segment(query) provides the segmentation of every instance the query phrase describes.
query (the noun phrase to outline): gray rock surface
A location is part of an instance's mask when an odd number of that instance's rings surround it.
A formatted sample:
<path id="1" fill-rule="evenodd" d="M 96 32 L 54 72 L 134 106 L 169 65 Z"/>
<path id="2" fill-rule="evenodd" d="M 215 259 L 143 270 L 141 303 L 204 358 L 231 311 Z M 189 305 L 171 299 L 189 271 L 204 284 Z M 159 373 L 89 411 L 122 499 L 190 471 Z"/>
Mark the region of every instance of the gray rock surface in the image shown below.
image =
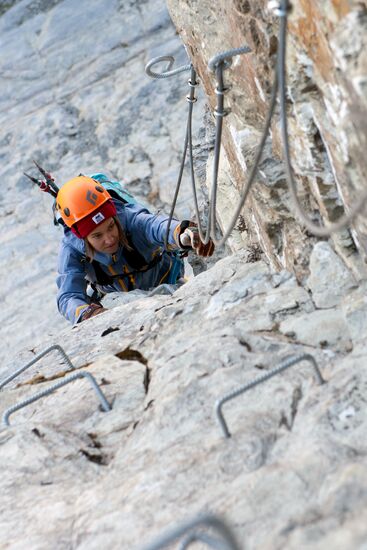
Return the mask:
<path id="1" fill-rule="evenodd" d="M 1 493 L 0 545 L 11 549 L 20 548 L 25 540 L 30 548 L 138 548 L 171 525 L 206 510 L 227 518 L 243 548 L 354 548 L 362 550 L 367 531 L 365 513 L 367 481 L 365 470 L 367 416 L 365 412 L 367 379 L 365 374 L 366 338 L 356 351 L 345 353 L 348 336 L 341 332 L 342 316 L 338 309 L 314 311 L 312 298 L 290 275 L 271 273 L 263 262 L 245 263 L 246 254 L 237 253 L 222 260 L 169 295 L 141 295 L 58 335 L 56 341 L 63 345 L 76 367 L 92 372 L 113 408 L 108 414 L 100 411 L 95 393 L 86 381 L 78 380 L 10 416 L 11 427 L 0 429 Z M 214 404 L 223 394 L 279 365 L 287 357 L 305 352 L 313 354 L 327 383 L 319 387 L 309 363 L 303 362 L 223 406 L 223 411 L 233 437 L 224 440 L 214 412 Z M 1 393 L 1 411 L 65 376 L 65 365 L 49 356 L 13 381 Z M 326 328 L 327 341 L 309 337 L 308 318 L 317 331 Z M 286 335 L 290 326 L 298 333 Z M 34 350 L 35 354 L 43 349 L 45 342 Z"/>
<path id="2" fill-rule="evenodd" d="M 161 209 L 172 196 L 184 129 L 186 78 L 153 82 L 143 75 L 144 64 L 153 56 L 172 51 L 182 63 L 186 58 L 161 0 L 93 2 L 19 0 L 0 7 L 0 87 L 1 157 L 0 226 L 2 358 L 0 380 L 54 342 L 63 346 L 75 366 L 93 374 L 113 409 L 103 413 L 91 385 L 79 379 L 11 415 L 9 428 L 0 427 L 0 549 L 136 549 L 172 524 L 201 512 L 211 512 L 227 518 L 243 549 L 321 549 L 330 548 L 365 550 L 367 531 L 366 418 L 366 309 L 364 284 L 353 290 L 340 270 L 335 278 L 333 253 L 328 249 L 328 286 L 316 277 L 306 291 L 289 271 L 273 272 L 252 247 L 241 251 L 241 230 L 234 237 L 237 253 L 222 259 L 178 289 L 163 286 L 155 291 L 108 295 L 103 302 L 110 310 L 73 328 L 57 315 L 54 303 L 58 230 L 50 224 L 50 201 L 21 177 L 22 170 L 32 171 L 31 159 L 35 157 L 63 181 L 80 171 L 106 170 L 112 177 L 125 178 L 131 192 Z M 0 412 L 61 380 L 71 372 L 55 353 L 31 367 L 1 391 Z M 265 373 L 290 356 L 305 352 L 313 354 L 327 383 L 319 387 L 309 363 L 303 362 L 226 404 L 222 409 L 233 437 L 224 440 L 213 409 L 217 398 Z M 185 217 L 192 206 L 185 186 L 177 211 Z M 208 142 L 195 150 L 203 166 L 210 146 Z M 268 170 L 280 184 L 282 175 L 272 163 Z M 203 268 L 204 262 L 196 262 L 195 270 Z"/>
<path id="3" fill-rule="evenodd" d="M 0 122 L 2 130 L 0 141 L 0 176 L 2 184 L 0 194 L 0 245 L 1 299 L 0 320 L 3 338 L 2 358 L 7 363 L 13 361 L 17 349 L 32 349 L 43 335 L 53 335 L 68 325 L 57 313 L 55 301 L 58 243 L 63 232 L 52 225 L 51 197 L 34 188 L 23 175 L 23 171 L 36 175 L 32 158 L 51 171 L 60 185 L 79 173 L 105 172 L 111 177 L 124 181 L 136 198 L 151 203 L 153 210 L 165 209 L 169 213 L 183 147 L 187 106 L 187 74 L 182 74 L 172 79 L 152 80 L 144 73 L 144 66 L 153 57 L 169 53 L 175 55 L 177 65 L 187 62 L 187 56 L 172 24 L 163 0 L 94 2 L 67 0 L 44 2 L 21 0 L 5 11 L 13 3 L 6 3 L 0 11 Z M 185 175 L 176 211 L 177 216 L 188 219 L 192 214 L 190 185 Z M 202 93 L 196 106 L 193 131 L 195 137 L 201 126 L 205 100 Z"/>
<path id="4" fill-rule="evenodd" d="M 350 271 L 333 249 L 327 241 L 320 241 L 314 246 L 310 257 L 310 275 L 307 281 L 307 285 L 312 292 L 314 303 L 319 308 L 327 308 L 335 306 L 339 304 L 342 297 L 358 285 Z"/>

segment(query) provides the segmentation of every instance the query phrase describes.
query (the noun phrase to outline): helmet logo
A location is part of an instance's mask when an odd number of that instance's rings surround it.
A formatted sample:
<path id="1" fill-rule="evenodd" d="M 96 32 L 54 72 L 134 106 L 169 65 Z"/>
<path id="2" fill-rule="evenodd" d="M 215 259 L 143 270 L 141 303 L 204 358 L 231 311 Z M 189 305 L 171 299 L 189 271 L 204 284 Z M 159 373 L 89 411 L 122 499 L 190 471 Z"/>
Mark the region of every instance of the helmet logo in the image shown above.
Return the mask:
<path id="1" fill-rule="evenodd" d="M 94 207 L 96 204 L 96 200 L 97 202 L 98 196 L 94 193 L 92 193 L 89 189 L 86 195 L 86 200 L 92 204 Z"/>
<path id="2" fill-rule="evenodd" d="M 105 216 L 100 212 L 99 212 L 94 216 L 92 218 L 93 222 L 97 225 L 103 221 L 104 219 L 105 221 Z"/>

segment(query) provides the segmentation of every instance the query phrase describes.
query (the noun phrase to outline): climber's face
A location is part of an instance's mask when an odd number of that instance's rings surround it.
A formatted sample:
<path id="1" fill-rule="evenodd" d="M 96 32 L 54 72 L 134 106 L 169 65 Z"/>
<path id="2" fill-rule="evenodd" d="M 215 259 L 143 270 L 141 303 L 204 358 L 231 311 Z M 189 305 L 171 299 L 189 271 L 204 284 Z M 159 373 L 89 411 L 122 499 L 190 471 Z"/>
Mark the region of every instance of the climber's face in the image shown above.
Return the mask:
<path id="1" fill-rule="evenodd" d="M 89 244 L 93 247 L 95 251 L 109 254 L 113 254 L 117 252 L 119 244 L 119 234 L 117 225 L 114 219 L 112 217 L 107 219 L 97 226 L 87 237 Z"/>

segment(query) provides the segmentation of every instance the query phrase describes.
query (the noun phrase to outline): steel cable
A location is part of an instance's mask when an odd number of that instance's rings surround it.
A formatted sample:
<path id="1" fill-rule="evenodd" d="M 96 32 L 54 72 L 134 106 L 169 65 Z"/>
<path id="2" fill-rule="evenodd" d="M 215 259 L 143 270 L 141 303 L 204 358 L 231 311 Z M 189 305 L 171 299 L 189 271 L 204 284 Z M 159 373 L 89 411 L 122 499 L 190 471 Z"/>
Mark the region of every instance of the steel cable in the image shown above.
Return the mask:
<path id="1" fill-rule="evenodd" d="M 281 129 L 284 151 L 284 159 L 288 184 L 295 209 L 300 219 L 306 228 L 315 235 L 319 237 L 329 236 L 333 233 L 341 230 L 349 226 L 365 207 L 367 202 L 367 191 L 363 194 L 353 208 L 351 208 L 348 214 L 342 216 L 337 222 L 329 224 L 323 227 L 316 224 L 308 217 L 303 208 L 298 197 L 296 183 L 294 179 L 293 170 L 291 163 L 287 123 L 286 104 L 286 70 L 285 66 L 287 33 L 287 14 L 290 8 L 288 0 L 282 0 L 280 7 L 280 17 L 279 46 L 277 66 L 280 96 Z"/>
<path id="2" fill-rule="evenodd" d="M 191 134 L 191 124 L 192 118 L 193 106 L 196 101 L 195 94 L 195 89 L 198 84 L 196 78 L 196 72 L 193 66 L 190 64 L 190 78 L 188 82 L 189 86 L 189 94 L 186 98 L 189 104 L 188 114 L 187 121 L 183 153 L 178 177 L 177 181 L 173 200 L 168 220 L 167 228 L 165 238 L 165 248 L 167 249 L 169 245 L 168 241 L 170 228 L 180 189 L 187 153 L 189 134 L 189 126 Z M 191 152 L 192 155 L 192 149 Z"/>
<path id="3" fill-rule="evenodd" d="M 317 236 L 324 237 L 347 227 L 365 207 L 367 202 L 367 192 L 362 194 L 361 200 L 350 211 L 336 222 L 323 227 L 315 224 L 306 214 L 297 195 L 297 187 L 294 179 L 290 156 L 286 109 L 286 73 L 285 69 L 287 26 L 287 18 L 290 7 L 289 0 L 282 0 L 278 2 L 269 2 L 268 7 L 280 18 L 279 35 L 279 45 L 269 107 L 262 135 L 248 179 L 241 192 L 235 212 L 221 238 L 217 239 L 215 234 L 217 225 L 216 209 L 219 165 L 223 119 L 228 113 L 224 108 L 224 94 L 226 90 L 223 81 L 223 70 L 231 65 L 231 57 L 244 53 L 248 53 L 252 50 L 246 46 L 226 51 L 219 54 L 210 59 L 208 65 L 209 70 L 215 71 L 218 84 L 216 88 L 217 100 L 217 107 L 215 111 L 216 121 L 216 130 L 212 182 L 210 190 L 207 224 L 207 228 L 205 234 L 202 226 L 197 197 L 195 174 L 193 163 L 192 126 L 192 105 L 190 105 L 185 138 L 184 157 L 180 169 L 180 182 L 181 182 L 187 150 L 189 147 L 190 173 L 196 218 L 200 237 L 204 244 L 208 243 L 211 238 L 216 246 L 223 246 L 228 239 L 234 228 L 254 182 L 269 131 L 279 89 L 281 132 L 284 148 L 284 161 L 288 186 L 297 215 L 308 230 Z M 186 70 L 189 66 L 182 66 L 174 71 L 170 71 L 174 61 L 173 56 L 163 56 L 150 61 L 146 67 L 150 68 L 156 62 L 164 60 L 170 61 L 164 73 L 154 73 L 147 71 L 148 75 L 158 78 L 165 78 Z M 175 205 L 177 200 L 178 189 L 175 194 Z"/>

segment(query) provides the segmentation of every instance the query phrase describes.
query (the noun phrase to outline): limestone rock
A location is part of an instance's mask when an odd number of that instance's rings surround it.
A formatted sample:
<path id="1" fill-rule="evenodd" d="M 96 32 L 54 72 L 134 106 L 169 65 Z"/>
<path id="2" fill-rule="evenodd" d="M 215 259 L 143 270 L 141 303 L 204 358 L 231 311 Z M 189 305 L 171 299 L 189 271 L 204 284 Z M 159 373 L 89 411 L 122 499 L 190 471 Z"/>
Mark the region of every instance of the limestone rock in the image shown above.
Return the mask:
<path id="1" fill-rule="evenodd" d="M 351 341 L 348 328 L 343 316 L 339 310 L 332 310 L 328 311 L 320 310 L 304 315 L 298 316 L 282 321 L 279 328 L 282 333 L 294 339 L 299 342 L 312 346 L 330 347 L 333 349 L 351 351 Z"/>
<path id="2" fill-rule="evenodd" d="M 367 528 L 360 513 L 366 482 L 364 464 L 366 417 L 364 413 L 365 348 L 344 357 L 348 341 L 347 330 L 339 310 L 314 311 L 310 297 L 291 274 L 273 274 L 263 262 L 245 264 L 246 253 L 227 257 L 170 295 L 136 296 L 133 302 L 122 304 L 58 335 L 76 366 L 92 373 L 114 408 L 109 413 L 101 412 L 94 392 L 85 381 L 76 381 L 13 415 L 10 429 L 0 430 L 0 443 L 4 474 L 0 480 L 2 498 L 1 541 L 16 548 L 26 536 L 31 545 L 42 548 L 72 544 L 78 548 L 98 548 L 101 544 L 125 549 L 138 548 L 172 524 L 208 509 L 227 518 L 243 547 L 272 547 L 296 548 L 300 541 L 305 546 L 322 548 L 323 542 L 336 543 L 336 536 L 357 546 Z M 224 405 L 223 412 L 233 437 L 224 440 L 213 409 L 217 398 L 254 379 L 292 355 L 312 352 L 327 383 L 319 387 L 309 363 L 300 363 Z M 1 404 L 5 408 L 65 375 L 65 366 L 51 356 L 41 364 L 1 391 Z M 47 379 L 30 385 L 38 369 Z M 322 349 L 321 334 L 328 339 L 327 349 Z M 207 308 L 216 306 L 216 313 L 207 317 Z"/>
<path id="3" fill-rule="evenodd" d="M 12 414 L 10 428 L 0 427 L 0 547 L 50 549 L 139 548 L 169 526 L 207 510 L 226 517 L 244 549 L 363 548 L 366 537 L 366 361 L 364 286 L 352 291 L 339 279 L 341 306 L 316 311 L 311 294 L 299 282 L 307 272 L 309 255 L 314 242 L 292 217 L 284 178 L 278 127 L 275 121 L 251 198 L 238 225 L 233 249 L 245 242 L 244 249 L 223 259 L 179 288 L 106 297 L 109 310 L 72 328 L 58 316 L 53 299 L 58 233 L 50 222 L 50 201 L 19 174 L 31 170 L 33 156 L 53 172 L 60 183 L 80 171 L 106 170 L 112 177 L 124 178 L 135 196 L 160 208 L 171 198 L 185 130 L 187 75 L 155 82 L 144 77 L 144 64 L 153 56 L 173 52 L 179 65 L 187 59 L 161 0 L 96 2 L 21 0 L 0 7 L 1 76 L 0 115 L 3 133 L 0 143 L 1 168 L 0 221 L 2 362 L 0 380 L 54 342 L 63 346 L 76 368 L 92 373 L 114 409 L 102 413 L 96 394 L 86 380 L 78 380 Z M 360 3 L 320 2 L 295 4 L 290 24 L 289 73 L 291 147 L 302 200 L 312 216 L 318 204 L 322 217 L 339 215 L 341 204 L 352 204 L 348 178 L 358 192 L 363 181 L 356 166 L 361 142 L 350 138 L 351 124 L 363 125 L 363 11 Z M 204 67 L 208 55 L 250 39 L 253 51 L 244 64 L 237 58 L 224 77 L 234 86 L 225 98 L 233 112 L 225 119 L 224 136 L 227 162 L 222 165 L 223 196 L 228 197 L 222 221 L 226 224 L 252 161 L 265 116 L 277 22 L 260 2 L 180 2 L 180 18 L 191 23 L 182 29 L 213 107 L 214 89 Z M 68 368 L 56 353 L 43 358 L 1 391 L 0 412 L 68 375 Z M 268 372 L 290 356 L 312 352 L 327 383 L 319 386 L 309 362 L 300 363 L 226 403 L 222 410 L 233 437 L 224 440 L 214 409 L 217 399 Z M 177 215 L 189 217 L 189 187 L 185 184 Z M 350 259 L 354 255 L 352 238 L 347 235 L 337 252 Z M 202 168 L 213 142 L 194 145 Z M 193 132 L 201 125 L 202 95 Z M 327 37 L 339 70 L 333 72 Z M 365 229 L 358 227 L 353 238 L 362 238 Z M 327 296 L 336 298 L 335 286 Z"/>
<path id="4" fill-rule="evenodd" d="M 364 282 L 355 290 L 343 298 L 341 305 L 341 309 L 351 335 L 353 342 L 364 342 L 367 336 L 367 290 L 366 285 Z"/>
<path id="5" fill-rule="evenodd" d="M 339 305 L 341 298 L 357 285 L 356 281 L 351 273 L 341 259 L 333 250 L 329 243 L 322 241 L 316 244 L 312 251 L 310 259 L 310 275 L 307 281 L 307 285 L 311 291 L 313 300 L 317 308 L 328 308 Z"/>
<path id="6" fill-rule="evenodd" d="M 364 121 L 367 107 L 365 89 L 366 12 L 364 3 L 316 0 L 312 3 L 298 3 L 288 17 L 287 32 L 287 88 L 290 99 L 288 117 L 292 162 L 301 205 L 308 217 L 318 225 L 327 220 L 333 221 L 359 201 L 364 193 L 365 133 Z M 168 0 L 168 6 L 173 20 L 189 52 L 209 100 L 211 112 L 216 109 L 215 76 L 207 67 L 212 56 L 246 44 L 252 49 L 249 54 L 234 57 L 231 67 L 224 71 L 224 83 L 231 88 L 225 96 L 224 105 L 231 110 L 223 124 L 223 143 L 230 167 L 227 178 L 235 189 L 231 194 L 224 184 L 221 189 L 227 200 L 219 206 L 219 219 L 225 221 L 230 211 L 236 208 L 238 195 L 245 186 L 254 163 L 255 152 L 260 141 L 269 107 L 279 38 L 279 19 L 266 1 L 261 4 L 255 0 L 212 1 Z M 264 150 L 254 186 L 242 211 L 241 238 L 248 244 L 258 241 L 271 266 L 295 271 L 299 280 L 308 275 L 308 261 L 315 239 L 304 231 L 296 216 L 287 186 L 283 163 L 284 151 L 277 107 L 271 126 L 271 134 Z M 366 225 L 362 216 L 354 224 L 352 233 L 345 229 L 342 240 L 337 236 L 331 238 L 340 244 L 338 252 L 348 265 L 353 265 L 353 257 L 357 257 L 356 247 L 365 255 Z M 366 268 L 359 264 L 359 276 L 366 277 Z M 211 177 L 209 173 L 207 180 L 210 186 Z"/>

